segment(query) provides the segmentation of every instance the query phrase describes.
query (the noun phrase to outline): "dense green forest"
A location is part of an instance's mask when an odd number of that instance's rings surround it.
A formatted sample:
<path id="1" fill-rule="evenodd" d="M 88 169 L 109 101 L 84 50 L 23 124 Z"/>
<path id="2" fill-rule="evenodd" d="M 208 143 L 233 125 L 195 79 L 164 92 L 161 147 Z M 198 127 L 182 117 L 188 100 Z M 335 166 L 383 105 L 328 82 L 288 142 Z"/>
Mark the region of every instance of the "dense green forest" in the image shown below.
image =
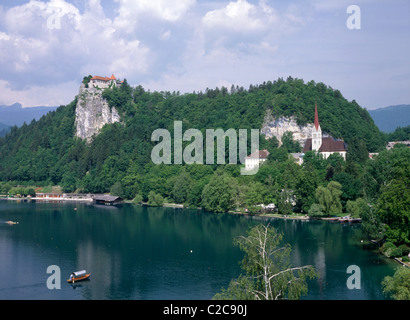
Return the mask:
<path id="1" fill-rule="evenodd" d="M 290 78 L 251 86 L 247 89 L 233 85 L 230 89 L 225 87 L 184 94 L 177 92 L 150 92 L 140 86 L 133 88 L 125 82 L 120 88 L 106 89 L 102 96 L 121 113 L 122 123 L 106 125 L 90 144 L 74 137 L 76 100 L 20 128 L 14 127 L 0 142 L 0 193 L 6 193 L 16 185 L 35 186 L 60 185 L 65 192 L 109 193 L 153 205 L 160 205 L 164 202 L 173 202 L 217 212 L 234 209 L 258 212 L 260 204 L 275 203 L 282 214 L 297 212 L 313 215 L 346 214 L 357 215 L 364 211 L 367 215 L 364 220 L 369 221 L 367 233 L 374 239 L 381 233 L 397 244 L 409 242 L 408 191 L 410 149 L 399 146 L 390 151 L 384 149 L 390 136 L 380 132 L 366 110 L 353 101 L 347 101 L 340 92 L 320 83 Z M 240 176 L 240 165 L 154 165 L 151 160 L 151 151 L 156 142 L 151 141 L 152 132 L 161 127 L 173 132 L 174 121 L 182 121 L 184 130 L 195 128 L 205 133 L 205 129 L 260 129 L 268 108 L 274 116 L 296 116 L 299 124 L 313 123 L 315 100 L 320 108 L 321 129 L 336 138 L 342 138 L 349 145 L 346 163 L 339 155 L 333 155 L 326 160 L 311 152 L 306 153 L 303 166 L 298 166 L 287 153 L 295 151 L 295 144 L 289 136 L 279 149 L 276 139 L 265 140 L 261 135 L 259 148 L 270 150 L 269 159 L 254 176 Z M 396 217 L 391 217 L 391 211 L 386 209 L 398 189 L 402 193 L 401 206 L 395 208 Z M 382 152 L 375 160 L 369 160 L 368 152 Z M 404 128 L 390 135 L 405 136 L 408 129 Z M 387 221 L 392 229 L 385 230 Z"/>

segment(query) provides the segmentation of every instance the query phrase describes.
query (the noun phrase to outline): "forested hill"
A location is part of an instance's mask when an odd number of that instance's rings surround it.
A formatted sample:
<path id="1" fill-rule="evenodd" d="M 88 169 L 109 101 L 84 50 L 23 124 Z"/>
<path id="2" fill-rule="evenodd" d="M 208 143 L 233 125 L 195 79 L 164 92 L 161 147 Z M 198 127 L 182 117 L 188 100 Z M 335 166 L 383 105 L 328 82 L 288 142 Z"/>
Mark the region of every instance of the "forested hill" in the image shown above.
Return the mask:
<path id="1" fill-rule="evenodd" d="M 183 131 L 193 127 L 200 130 L 221 128 L 250 129 L 261 128 L 266 111 L 270 107 L 274 116 L 296 116 L 299 124 L 313 123 L 315 102 L 317 100 L 321 128 L 336 138 L 343 138 L 348 144 L 355 140 L 363 140 L 369 152 L 377 152 L 385 147 L 385 137 L 375 125 L 368 112 L 354 101 L 350 102 L 345 99 L 340 92 L 329 87 L 322 83 L 308 82 L 298 79 L 289 78 L 251 86 L 247 89 L 239 87 L 208 89 L 204 92 L 181 94 L 177 92 L 149 92 L 140 86 L 133 88 L 126 83 L 119 89 L 107 89 L 103 95 L 108 101 L 111 107 L 115 107 L 121 113 L 122 122 L 105 126 L 100 134 L 89 145 L 75 137 L 75 115 L 76 99 L 67 106 L 63 106 L 35 121 L 18 128 L 14 127 L 6 137 L 0 139 L 0 181 L 16 181 L 34 185 L 61 184 L 66 191 L 107 192 L 116 182 L 121 181 L 123 186 L 127 184 L 127 178 L 153 170 L 159 170 L 154 167 L 150 157 L 152 148 L 151 135 L 155 129 L 166 128 L 173 132 L 173 121 L 183 121 Z M 166 173 L 157 173 L 158 180 Z"/>

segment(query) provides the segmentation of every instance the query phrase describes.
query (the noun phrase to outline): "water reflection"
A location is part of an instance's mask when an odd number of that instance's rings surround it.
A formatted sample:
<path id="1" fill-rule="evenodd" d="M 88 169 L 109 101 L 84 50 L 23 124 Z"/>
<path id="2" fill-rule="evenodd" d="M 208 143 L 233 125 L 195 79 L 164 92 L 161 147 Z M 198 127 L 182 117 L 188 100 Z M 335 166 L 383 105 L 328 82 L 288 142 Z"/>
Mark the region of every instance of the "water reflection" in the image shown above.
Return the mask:
<path id="1" fill-rule="evenodd" d="M 232 243 L 235 237 L 245 234 L 249 227 L 259 223 L 270 223 L 284 234 L 284 240 L 292 245 L 292 264 L 296 266 L 313 264 L 320 274 L 320 278 L 310 283 L 307 299 L 384 299 L 379 284 L 385 275 L 394 273 L 394 266 L 370 250 L 364 250 L 360 242 L 361 233 L 360 226 L 344 226 L 340 224 L 318 221 L 274 220 L 258 219 L 228 214 L 210 214 L 202 211 L 165 208 L 151 208 L 129 205 L 118 207 L 96 206 L 85 204 L 49 203 L 22 203 L 0 202 L 0 220 L 11 220 L 21 222 L 13 227 L 0 225 L 0 298 L 23 299 L 208 299 L 240 274 L 239 263 L 244 256 Z M 48 290 L 45 285 L 47 277 L 46 268 L 53 264 L 59 265 L 62 271 L 62 289 L 57 292 Z M 351 264 L 358 265 L 362 271 L 362 289 L 354 291 L 346 289 L 346 269 Z M 90 281 L 73 285 L 66 284 L 65 280 L 71 272 L 85 269 L 92 274 Z M 12 273 L 18 275 L 17 280 L 11 280 L 6 275 Z M 39 279 L 43 279 L 34 283 L 32 279 Z"/>

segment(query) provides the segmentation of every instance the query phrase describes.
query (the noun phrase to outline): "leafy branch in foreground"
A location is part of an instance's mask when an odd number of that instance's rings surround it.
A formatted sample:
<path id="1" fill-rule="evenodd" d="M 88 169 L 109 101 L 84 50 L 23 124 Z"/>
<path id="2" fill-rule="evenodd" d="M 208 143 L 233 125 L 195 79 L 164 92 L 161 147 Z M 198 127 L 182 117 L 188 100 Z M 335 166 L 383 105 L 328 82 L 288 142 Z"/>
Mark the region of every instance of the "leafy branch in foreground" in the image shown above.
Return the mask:
<path id="1" fill-rule="evenodd" d="M 396 300 L 410 300 L 410 269 L 405 267 L 399 267 L 396 271 L 393 277 L 387 275 L 382 282 L 383 292 L 386 296 L 390 296 Z"/>
<path id="2" fill-rule="evenodd" d="M 277 300 L 286 299 L 297 300 L 303 295 L 307 294 L 308 287 L 307 280 L 317 277 L 318 275 L 313 266 L 291 267 L 290 262 L 290 256 L 291 248 L 288 244 L 280 246 L 283 237 L 284 236 L 271 226 L 258 225 L 250 230 L 247 237 L 241 236 L 235 242 L 245 254 L 242 264 L 243 273 L 236 279 L 232 280 L 228 288 L 222 290 L 213 297 L 213 299 L 230 300 Z"/>

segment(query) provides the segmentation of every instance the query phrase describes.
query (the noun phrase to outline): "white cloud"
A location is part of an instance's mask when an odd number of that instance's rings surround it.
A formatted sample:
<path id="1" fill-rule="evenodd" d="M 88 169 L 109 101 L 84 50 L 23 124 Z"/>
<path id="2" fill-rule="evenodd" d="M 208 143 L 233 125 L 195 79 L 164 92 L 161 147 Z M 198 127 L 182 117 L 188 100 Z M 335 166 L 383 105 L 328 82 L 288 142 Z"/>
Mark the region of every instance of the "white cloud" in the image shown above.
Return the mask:
<path id="1" fill-rule="evenodd" d="M 165 90 L 187 92 L 198 91 L 222 85 L 228 87 L 233 84 L 246 87 L 250 84 L 260 83 L 269 80 L 274 80 L 278 73 L 272 71 L 272 66 L 277 60 L 276 55 L 280 47 L 280 38 L 299 29 L 305 22 L 296 9 L 290 6 L 285 9 L 281 13 L 263 0 L 253 4 L 245 0 L 226 2 L 223 7 L 215 8 L 214 2 L 212 8 L 208 5 L 196 23 L 190 23 L 194 30 L 192 35 L 186 41 L 186 48 L 177 63 L 170 61 L 174 67 L 163 70 L 157 78 L 152 77 L 142 84 L 153 90 Z"/>
<path id="2" fill-rule="evenodd" d="M 0 32 L 0 41 L 6 41 L 10 40 L 10 38 L 6 33 L 2 32 Z"/>
<path id="3" fill-rule="evenodd" d="M 126 38 L 117 31 L 112 21 L 105 16 L 100 0 L 88 1 L 82 14 L 75 6 L 63 0 L 52 0 L 48 2 L 34 1 L 7 9 L 5 7 L 0 13 L 4 30 L 0 29 L 0 79 L 7 81 L 8 90 L 1 93 L 0 100 L 6 100 L 3 96 L 18 92 L 32 93 L 39 90 L 39 86 L 57 89 L 56 85 L 70 81 L 77 81 L 77 86 L 84 75 L 92 74 L 109 75 L 113 73 L 117 76 L 123 77 L 131 72 L 135 73 L 146 72 L 149 62 L 149 48 L 138 40 Z M 69 93 L 72 97 L 77 94 L 76 90 Z"/>
<path id="4" fill-rule="evenodd" d="M 162 30 L 160 35 L 160 39 L 162 40 L 166 40 L 170 39 L 170 38 L 172 34 L 171 30 L 165 30 L 167 31 Z M 1 40 L 1 36 L 0 34 L 0 38 Z"/>
<path id="5" fill-rule="evenodd" d="M 266 0 L 260 0 L 255 5 L 245 0 L 238 0 L 234 2 L 230 2 L 222 8 L 208 11 L 202 18 L 200 27 L 198 32 L 202 32 L 204 41 L 205 51 L 209 52 L 212 50 L 223 47 L 233 49 L 238 54 L 253 54 L 260 55 L 267 52 L 264 50 L 269 47 L 277 49 L 282 38 L 299 30 L 306 25 L 306 19 L 303 15 L 294 5 L 290 5 L 285 8 L 277 9 L 268 4 Z M 262 52 L 254 51 L 262 48 Z"/>
<path id="6" fill-rule="evenodd" d="M 202 21 L 205 27 L 210 28 L 219 28 L 242 32 L 258 31 L 265 30 L 274 22 L 278 20 L 278 18 L 273 8 L 268 6 L 264 1 L 260 1 L 258 5 L 254 5 L 244 0 L 238 0 L 235 2 L 231 2 L 223 8 L 214 10 L 207 12 Z"/>
<path id="7" fill-rule="evenodd" d="M 171 22 L 175 22 L 180 19 L 183 15 L 187 13 L 189 9 L 195 5 L 196 0 L 180 0 L 176 1 L 162 0 L 137 0 L 139 1 L 131 0 L 114 0 L 119 4 L 118 15 L 114 21 L 116 27 L 129 33 L 134 31 L 140 18 L 147 15 L 163 21 Z"/>
<path id="8" fill-rule="evenodd" d="M 48 26 L 47 21 L 51 21 L 53 17 L 63 17 L 71 23 L 78 23 L 80 16 L 79 10 L 73 5 L 63 0 L 53 0 L 46 2 L 32 0 L 28 3 L 18 6 L 13 7 L 6 11 L 4 15 L 4 22 L 5 26 L 11 34 L 16 34 L 28 37 L 38 35 L 39 31 L 44 32 Z"/>
<path id="9" fill-rule="evenodd" d="M 348 0 L 337 2 L 325 0 L 294 1 L 252 0 L 181 0 L 177 1 L 155 0 L 32 0 L 20 5 L 8 0 L 0 4 L 0 103 L 22 102 L 25 106 L 57 104 L 63 96 L 68 104 L 77 93 L 83 75 L 116 75 L 134 85 L 140 84 L 152 90 L 198 91 L 231 83 L 245 86 L 288 76 L 301 77 L 307 80 L 323 81 L 342 91 L 349 90 L 357 101 L 366 93 L 362 86 L 357 94 L 357 83 L 372 83 L 371 89 L 380 92 L 389 87 L 387 78 L 392 79 L 409 65 L 404 53 L 408 51 L 408 42 L 403 41 L 409 21 L 405 15 L 409 5 L 406 0 L 399 0 L 397 6 L 391 6 L 389 1 L 360 0 L 355 3 L 363 7 L 362 31 L 354 32 L 346 29 Z M 357 82 L 347 79 L 358 73 L 357 66 L 369 66 L 361 74 L 368 75 Z M 408 94 L 406 78 L 390 86 Z M 381 96 L 372 95 L 374 101 Z"/>

